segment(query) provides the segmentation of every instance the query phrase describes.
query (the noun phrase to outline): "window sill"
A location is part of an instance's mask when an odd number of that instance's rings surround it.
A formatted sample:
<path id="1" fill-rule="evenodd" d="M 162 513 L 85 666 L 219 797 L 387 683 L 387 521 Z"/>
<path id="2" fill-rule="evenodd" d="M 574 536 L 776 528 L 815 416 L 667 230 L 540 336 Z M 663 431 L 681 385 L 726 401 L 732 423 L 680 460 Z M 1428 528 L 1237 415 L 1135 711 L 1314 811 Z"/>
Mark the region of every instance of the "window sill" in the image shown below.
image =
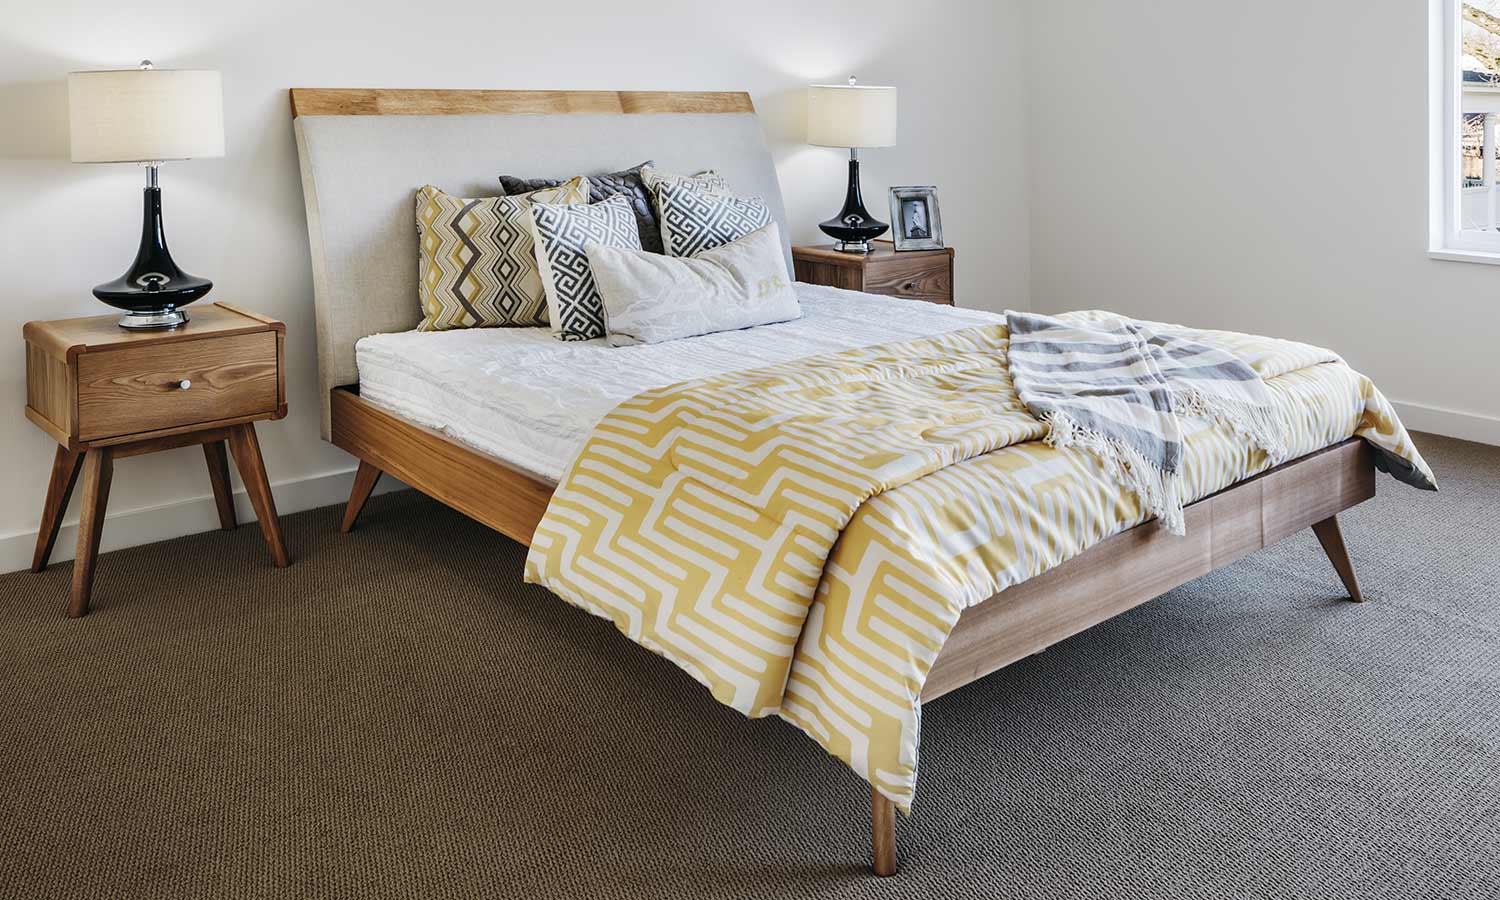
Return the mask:
<path id="1" fill-rule="evenodd" d="M 1475 250 L 1435 250 L 1428 250 L 1429 258 L 1437 260 L 1494 265 L 1500 265 L 1500 252 L 1495 252 Z"/>

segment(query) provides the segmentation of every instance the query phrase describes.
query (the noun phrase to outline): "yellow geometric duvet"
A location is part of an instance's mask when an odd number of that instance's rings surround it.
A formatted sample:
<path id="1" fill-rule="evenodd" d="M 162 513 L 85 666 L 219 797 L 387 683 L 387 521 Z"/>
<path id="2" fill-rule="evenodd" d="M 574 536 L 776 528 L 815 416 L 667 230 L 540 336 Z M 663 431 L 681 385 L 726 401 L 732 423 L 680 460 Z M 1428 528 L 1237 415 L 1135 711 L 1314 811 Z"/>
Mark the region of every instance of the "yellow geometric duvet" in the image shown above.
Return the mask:
<path id="1" fill-rule="evenodd" d="M 598 426 L 561 481 L 532 539 L 525 578 L 614 623 L 627 637 L 674 662 L 709 688 L 716 699 L 751 717 L 775 714 L 796 725 L 908 812 L 915 793 L 921 686 L 963 609 L 1049 569 L 1145 519 L 1137 502 L 1084 451 L 1053 449 L 1042 442 L 1044 427 L 1019 403 L 1008 374 L 1006 326 L 996 324 L 701 379 L 646 392 L 616 407 Z M 1301 344 L 1220 332 L 1196 333 L 1241 358 L 1263 377 L 1286 417 L 1292 458 L 1358 434 L 1430 481 L 1430 472 L 1379 390 L 1331 353 Z M 1189 502 L 1268 468 L 1266 455 L 1207 420 L 1187 420 L 1184 475 Z"/>

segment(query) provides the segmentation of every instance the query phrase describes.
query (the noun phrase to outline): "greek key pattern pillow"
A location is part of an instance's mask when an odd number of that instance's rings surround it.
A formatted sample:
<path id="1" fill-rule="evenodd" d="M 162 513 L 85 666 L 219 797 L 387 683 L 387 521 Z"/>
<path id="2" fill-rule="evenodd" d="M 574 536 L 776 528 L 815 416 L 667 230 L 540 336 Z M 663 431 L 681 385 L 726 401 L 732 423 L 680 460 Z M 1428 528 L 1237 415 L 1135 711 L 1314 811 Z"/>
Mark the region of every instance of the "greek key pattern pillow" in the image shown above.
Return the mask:
<path id="1" fill-rule="evenodd" d="M 585 248 L 589 244 L 613 248 L 642 249 L 634 215 L 628 200 L 619 194 L 592 205 L 560 205 L 536 203 L 531 208 L 535 254 L 546 296 L 548 314 L 555 337 L 567 341 L 586 340 L 604 336 L 606 332 L 602 305 Z"/>
<path id="2" fill-rule="evenodd" d="M 660 215 L 663 243 L 668 256 L 688 257 L 739 239 L 773 222 L 773 218 L 763 201 L 757 198 L 743 198 L 681 184 L 658 182 L 654 189 Z"/>
<path id="3" fill-rule="evenodd" d="M 514 327 L 546 325 L 548 321 L 546 297 L 533 246 L 529 211 L 532 203 L 586 204 L 589 186 L 586 179 L 577 178 L 558 187 L 517 196 L 472 199 L 456 197 L 428 184 L 416 193 L 416 214 L 419 242 L 418 300 L 423 314 L 418 330 L 435 331 L 476 327 Z"/>

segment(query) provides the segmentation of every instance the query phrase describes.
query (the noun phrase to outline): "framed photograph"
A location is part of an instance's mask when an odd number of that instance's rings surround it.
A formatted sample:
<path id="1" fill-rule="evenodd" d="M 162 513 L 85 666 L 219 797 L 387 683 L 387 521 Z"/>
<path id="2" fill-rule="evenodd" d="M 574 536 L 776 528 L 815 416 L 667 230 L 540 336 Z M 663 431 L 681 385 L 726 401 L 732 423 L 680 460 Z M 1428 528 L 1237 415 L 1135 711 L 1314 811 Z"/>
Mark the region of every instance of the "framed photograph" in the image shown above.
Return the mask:
<path id="1" fill-rule="evenodd" d="M 944 247 L 940 214 L 935 186 L 898 186 L 890 188 L 890 210 L 894 248 L 898 251 L 940 249 Z"/>

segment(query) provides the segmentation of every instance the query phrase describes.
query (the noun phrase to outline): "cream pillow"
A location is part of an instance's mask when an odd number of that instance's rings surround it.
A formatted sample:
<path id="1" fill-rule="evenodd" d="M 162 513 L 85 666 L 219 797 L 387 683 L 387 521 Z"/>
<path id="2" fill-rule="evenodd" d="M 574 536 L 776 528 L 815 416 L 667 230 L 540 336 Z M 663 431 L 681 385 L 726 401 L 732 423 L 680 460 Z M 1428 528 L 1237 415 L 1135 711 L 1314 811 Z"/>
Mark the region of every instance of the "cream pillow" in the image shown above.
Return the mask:
<path id="1" fill-rule="evenodd" d="M 773 222 L 741 238 L 687 258 L 670 257 L 638 250 L 619 249 L 592 242 L 585 245 L 595 286 L 601 299 L 609 344 L 617 346 L 657 342 L 796 319 L 801 316 L 797 294 L 788 279 L 778 226 Z"/>
<path id="2" fill-rule="evenodd" d="M 434 331 L 474 327 L 547 325 L 548 311 L 545 289 L 535 255 L 529 208 L 535 203 L 570 205 L 587 203 L 589 188 L 587 178 L 579 177 L 556 187 L 520 195 L 472 199 L 456 197 L 428 184 L 416 194 L 416 216 L 419 240 L 418 281 L 419 303 L 423 316 L 417 330 Z"/>

